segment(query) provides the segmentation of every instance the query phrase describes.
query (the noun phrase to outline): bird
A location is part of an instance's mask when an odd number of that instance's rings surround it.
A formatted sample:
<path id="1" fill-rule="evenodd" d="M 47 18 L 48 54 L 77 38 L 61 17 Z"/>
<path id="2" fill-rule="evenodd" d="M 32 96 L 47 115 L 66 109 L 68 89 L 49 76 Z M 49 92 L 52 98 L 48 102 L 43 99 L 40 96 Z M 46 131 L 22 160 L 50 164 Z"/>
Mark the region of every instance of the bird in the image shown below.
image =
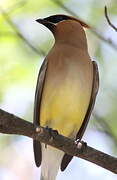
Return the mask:
<path id="1" fill-rule="evenodd" d="M 88 52 L 88 48 L 86 36 L 84 28 L 90 28 L 88 25 L 79 19 L 74 17 L 62 14 L 57 14 L 44 18 L 40 18 L 35 21 L 43 25 L 50 30 L 54 37 L 55 41 L 53 46 L 45 58 L 43 62 L 38 75 L 36 89 L 35 93 L 34 110 L 33 122 L 36 127 L 40 126 L 39 125 L 57 130 L 61 134 L 72 139 L 81 140 L 83 135 L 85 131 L 91 115 L 95 102 L 99 87 L 99 76 L 97 63 L 91 59 Z M 62 151 L 48 145 L 46 146 L 42 143 L 36 140 L 33 140 L 33 145 L 35 162 L 37 167 L 41 166 L 41 180 L 55 180 L 58 173 L 59 166 L 62 172 L 64 171 L 72 159 L 73 157 L 67 154 Z"/>

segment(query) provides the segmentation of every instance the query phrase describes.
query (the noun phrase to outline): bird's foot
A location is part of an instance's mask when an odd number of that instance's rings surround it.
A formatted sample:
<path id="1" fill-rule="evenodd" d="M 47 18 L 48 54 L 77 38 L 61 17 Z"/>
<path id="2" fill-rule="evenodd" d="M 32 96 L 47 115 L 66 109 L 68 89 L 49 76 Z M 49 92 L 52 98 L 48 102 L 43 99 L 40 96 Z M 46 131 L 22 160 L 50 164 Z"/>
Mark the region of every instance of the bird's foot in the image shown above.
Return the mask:
<path id="1" fill-rule="evenodd" d="M 83 152 L 87 145 L 87 143 L 83 141 L 79 140 L 81 139 L 76 139 L 78 140 L 75 140 L 75 143 L 77 147 L 81 153 Z"/>
<path id="2" fill-rule="evenodd" d="M 49 126 L 44 127 L 49 131 L 50 139 L 50 141 L 54 141 L 52 140 L 58 135 L 58 131 L 56 130 L 52 130 L 54 129 L 47 127 Z"/>
<path id="3" fill-rule="evenodd" d="M 51 137 L 52 135 L 53 137 L 57 135 L 58 135 L 58 131 L 57 130 L 53 130 L 53 129 L 47 126 L 45 128 L 47 129 Z"/>

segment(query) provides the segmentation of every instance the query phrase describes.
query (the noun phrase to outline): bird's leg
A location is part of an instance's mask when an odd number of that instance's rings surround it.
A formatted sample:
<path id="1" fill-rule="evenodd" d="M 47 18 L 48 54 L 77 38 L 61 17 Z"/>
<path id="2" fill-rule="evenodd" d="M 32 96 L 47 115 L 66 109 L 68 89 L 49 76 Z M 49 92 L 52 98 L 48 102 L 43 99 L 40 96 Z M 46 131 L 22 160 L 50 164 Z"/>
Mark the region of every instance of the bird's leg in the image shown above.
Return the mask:
<path id="1" fill-rule="evenodd" d="M 76 138 L 75 143 L 77 147 L 81 152 L 81 154 L 86 147 L 87 145 L 87 143 L 83 141 L 80 140 L 82 139 L 77 139 Z"/>

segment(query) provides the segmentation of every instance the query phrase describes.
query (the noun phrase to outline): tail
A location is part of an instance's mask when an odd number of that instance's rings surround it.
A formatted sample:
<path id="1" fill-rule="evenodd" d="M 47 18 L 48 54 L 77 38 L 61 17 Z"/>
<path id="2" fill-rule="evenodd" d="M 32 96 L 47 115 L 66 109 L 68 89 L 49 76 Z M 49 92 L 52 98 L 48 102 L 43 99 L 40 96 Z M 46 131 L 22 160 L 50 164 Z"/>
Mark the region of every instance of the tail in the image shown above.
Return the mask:
<path id="1" fill-rule="evenodd" d="M 42 144 L 42 157 L 41 172 L 41 176 L 40 180 L 55 180 L 56 178 L 57 173 L 59 169 L 60 164 L 64 154 L 65 153 L 57 149 L 50 146 L 45 147 L 45 144 Z"/>

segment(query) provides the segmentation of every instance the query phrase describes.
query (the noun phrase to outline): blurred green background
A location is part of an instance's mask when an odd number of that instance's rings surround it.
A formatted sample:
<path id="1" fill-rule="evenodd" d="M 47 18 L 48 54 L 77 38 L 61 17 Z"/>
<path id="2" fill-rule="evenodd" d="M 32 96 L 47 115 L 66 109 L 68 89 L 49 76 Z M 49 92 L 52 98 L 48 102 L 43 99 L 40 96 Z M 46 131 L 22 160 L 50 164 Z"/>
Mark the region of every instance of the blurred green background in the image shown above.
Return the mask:
<path id="1" fill-rule="evenodd" d="M 117 155 L 117 53 L 117 33 L 107 23 L 104 13 L 104 6 L 107 5 L 109 16 L 114 25 L 117 25 L 117 0 L 105 0 L 101 1 L 95 0 L 36 0 L 0 0 L 0 108 L 17 115 L 29 121 L 32 121 L 34 97 L 37 75 L 41 64 L 44 58 L 54 43 L 54 39 L 50 31 L 43 26 L 37 23 L 35 19 L 55 14 L 68 14 L 77 16 L 96 30 L 96 33 L 92 33 L 91 29 L 86 30 L 89 48 L 89 53 L 92 59 L 97 61 L 99 67 L 100 79 L 100 88 L 91 120 L 86 131 L 83 139 L 90 145 L 100 150 L 115 156 Z M 0 180 L 35 180 L 39 179 L 40 173 L 40 169 L 36 168 L 33 158 L 32 140 L 26 137 L 14 136 L 5 135 L 1 134 L 0 139 Z M 106 177 L 106 180 L 115 180 L 116 176 L 108 171 L 86 161 L 74 158 L 65 172 L 59 174 L 56 180 L 75 179 L 79 179 L 102 180 Z M 84 175 L 85 172 L 86 178 Z"/>

